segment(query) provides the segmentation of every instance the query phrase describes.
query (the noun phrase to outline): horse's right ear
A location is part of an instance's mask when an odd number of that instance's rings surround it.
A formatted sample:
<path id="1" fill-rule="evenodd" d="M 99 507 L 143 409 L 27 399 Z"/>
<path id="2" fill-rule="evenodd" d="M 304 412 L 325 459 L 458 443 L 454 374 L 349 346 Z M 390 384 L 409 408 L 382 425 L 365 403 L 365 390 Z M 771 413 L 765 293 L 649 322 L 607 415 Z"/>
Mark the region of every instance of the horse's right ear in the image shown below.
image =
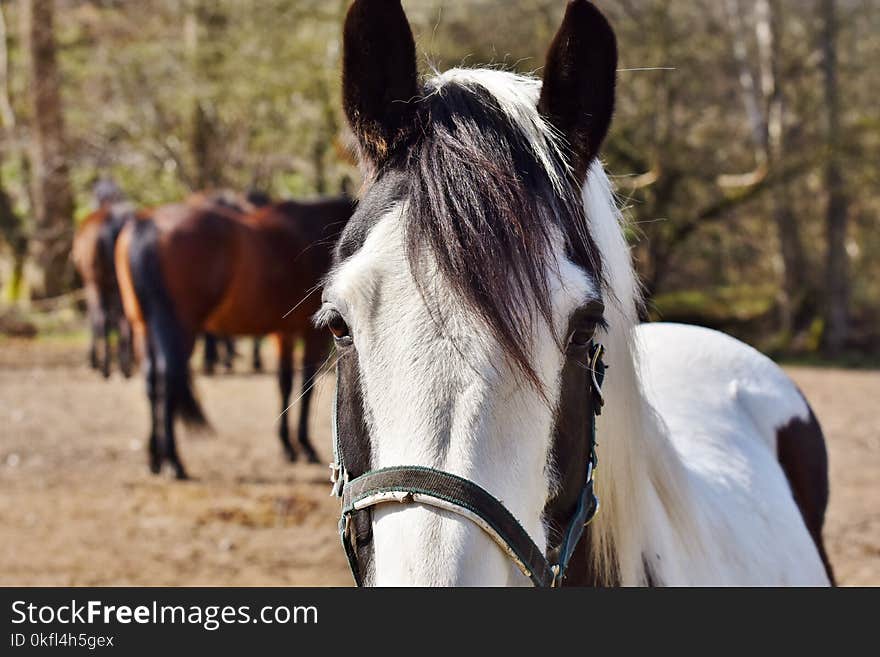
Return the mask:
<path id="1" fill-rule="evenodd" d="M 360 145 L 362 153 L 375 166 L 380 166 L 406 139 L 414 127 L 414 102 L 418 92 L 418 80 L 414 39 L 400 0 L 355 0 L 347 13 L 344 29 L 343 81 L 343 106 L 350 125 Z"/>

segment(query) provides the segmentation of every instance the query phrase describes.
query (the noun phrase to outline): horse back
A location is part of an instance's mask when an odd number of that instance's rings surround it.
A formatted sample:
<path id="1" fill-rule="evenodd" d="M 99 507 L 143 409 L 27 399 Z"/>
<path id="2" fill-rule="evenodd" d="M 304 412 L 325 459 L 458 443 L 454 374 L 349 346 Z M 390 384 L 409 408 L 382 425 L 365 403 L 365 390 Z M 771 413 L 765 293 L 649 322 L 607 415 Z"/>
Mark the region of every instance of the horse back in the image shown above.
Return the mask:
<path id="1" fill-rule="evenodd" d="M 310 329 L 310 319 L 320 306 L 320 296 L 314 292 L 329 268 L 333 243 L 352 213 L 353 203 L 347 199 L 328 199 L 306 203 L 291 201 L 274 204 L 235 219 L 239 229 L 232 275 L 224 300 L 208 319 L 207 327 L 218 332 L 281 332 L 300 333 Z"/>
<path id="2" fill-rule="evenodd" d="M 240 258 L 241 231 L 236 221 L 236 213 L 214 206 L 195 206 L 187 204 L 172 204 L 157 208 L 148 214 L 158 230 L 157 248 L 162 276 L 179 321 L 192 333 L 198 332 L 205 320 L 222 300 L 232 279 L 235 265 Z"/>
<path id="3" fill-rule="evenodd" d="M 669 429 L 670 438 L 689 476 L 706 518 L 723 530 L 715 531 L 723 545 L 737 545 L 748 558 L 736 564 L 735 581 L 776 582 L 780 584 L 815 584 L 834 581 L 821 538 L 828 497 L 828 466 L 824 437 L 812 411 L 795 384 L 775 363 L 752 348 L 724 334 L 697 326 L 657 323 L 638 326 L 643 385 L 648 398 Z"/>

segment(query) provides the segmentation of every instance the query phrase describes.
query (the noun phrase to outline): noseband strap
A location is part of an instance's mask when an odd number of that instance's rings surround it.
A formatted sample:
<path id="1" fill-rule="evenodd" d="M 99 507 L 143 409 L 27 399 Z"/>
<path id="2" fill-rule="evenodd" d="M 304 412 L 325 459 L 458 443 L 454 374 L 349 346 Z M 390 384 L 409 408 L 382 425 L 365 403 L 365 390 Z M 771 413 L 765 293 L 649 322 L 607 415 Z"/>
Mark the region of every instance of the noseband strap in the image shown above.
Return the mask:
<path id="1" fill-rule="evenodd" d="M 602 407 L 601 387 L 605 370 L 602 345 L 593 344 L 589 351 L 591 410 L 589 421 L 589 460 L 586 466 L 586 477 L 577 500 L 575 511 L 563 531 L 559 545 L 552 547 L 546 555 L 502 502 L 474 482 L 450 473 L 420 466 L 398 466 L 369 471 L 353 479 L 348 479 L 336 429 L 336 402 L 334 398 L 334 435 L 333 494 L 342 497 L 342 513 L 339 526 L 341 539 L 355 580 L 359 586 L 363 584 L 358 555 L 359 541 L 356 527 L 371 523 L 370 510 L 377 505 L 387 503 L 416 504 L 431 506 L 458 514 L 477 524 L 537 587 L 555 587 L 561 585 L 570 561 L 587 525 L 599 510 L 599 500 L 595 493 L 593 475 L 597 464 L 595 419 Z"/>
<path id="2" fill-rule="evenodd" d="M 346 526 L 350 527 L 349 516 L 353 513 L 383 503 L 411 503 L 428 505 L 456 513 L 475 523 L 488 534 L 537 587 L 549 587 L 554 579 L 553 571 L 544 554 L 517 520 L 504 505 L 484 489 L 471 481 L 450 473 L 420 466 L 400 466 L 371 471 L 349 482 L 343 487 L 342 538 L 347 541 Z"/>

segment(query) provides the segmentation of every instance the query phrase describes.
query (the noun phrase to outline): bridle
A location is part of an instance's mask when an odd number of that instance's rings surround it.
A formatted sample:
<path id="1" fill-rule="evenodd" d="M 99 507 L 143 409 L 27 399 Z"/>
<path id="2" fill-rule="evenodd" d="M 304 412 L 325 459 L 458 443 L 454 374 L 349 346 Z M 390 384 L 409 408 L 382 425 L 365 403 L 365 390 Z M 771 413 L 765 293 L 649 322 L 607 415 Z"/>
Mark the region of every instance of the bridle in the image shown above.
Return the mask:
<path id="1" fill-rule="evenodd" d="M 594 476 L 597 465 L 596 446 L 596 419 L 603 405 L 602 388 L 606 367 L 602 358 L 605 348 L 591 339 L 586 348 L 567 354 L 567 364 L 587 370 L 586 385 L 587 423 L 585 452 L 587 456 L 580 490 L 557 543 L 544 552 L 532 539 L 516 518 L 500 501 L 474 482 L 451 473 L 420 466 L 397 466 L 367 471 L 351 479 L 346 464 L 355 461 L 340 437 L 338 416 L 339 375 L 333 405 L 333 430 L 334 462 L 331 466 L 332 494 L 342 498 L 342 511 L 339 526 L 340 536 L 356 585 L 363 586 L 362 554 L 372 543 L 372 507 L 384 503 L 421 504 L 449 511 L 465 517 L 480 527 L 537 587 L 557 587 L 562 585 L 570 562 L 588 524 L 598 512 L 599 500 L 594 489 Z"/>

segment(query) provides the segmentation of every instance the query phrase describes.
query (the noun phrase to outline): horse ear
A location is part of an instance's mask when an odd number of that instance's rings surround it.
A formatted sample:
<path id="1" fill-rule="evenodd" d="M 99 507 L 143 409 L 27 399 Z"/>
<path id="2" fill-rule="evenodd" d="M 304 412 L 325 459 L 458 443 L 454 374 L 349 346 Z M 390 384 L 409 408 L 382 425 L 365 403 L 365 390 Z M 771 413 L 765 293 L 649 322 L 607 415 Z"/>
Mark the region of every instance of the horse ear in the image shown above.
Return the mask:
<path id="1" fill-rule="evenodd" d="M 597 155 L 610 124 L 614 106 L 617 59 L 616 39 L 612 28 L 600 11 L 587 0 L 570 0 L 563 21 L 548 51 L 542 89 L 538 107 L 540 112 L 566 138 L 571 149 L 572 159 L 571 163 L 578 180 L 582 182 L 592 161 Z"/>
<path id="2" fill-rule="evenodd" d="M 400 0 L 355 0 L 347 13 L 344 28 L 343 83 L 343 104 L 347 118 L 364 154 L 376 166 L 381 165 L 410 134 L 414 124 L 414 100 L 418 93 L 418 82 L 414 39 Z"/>

